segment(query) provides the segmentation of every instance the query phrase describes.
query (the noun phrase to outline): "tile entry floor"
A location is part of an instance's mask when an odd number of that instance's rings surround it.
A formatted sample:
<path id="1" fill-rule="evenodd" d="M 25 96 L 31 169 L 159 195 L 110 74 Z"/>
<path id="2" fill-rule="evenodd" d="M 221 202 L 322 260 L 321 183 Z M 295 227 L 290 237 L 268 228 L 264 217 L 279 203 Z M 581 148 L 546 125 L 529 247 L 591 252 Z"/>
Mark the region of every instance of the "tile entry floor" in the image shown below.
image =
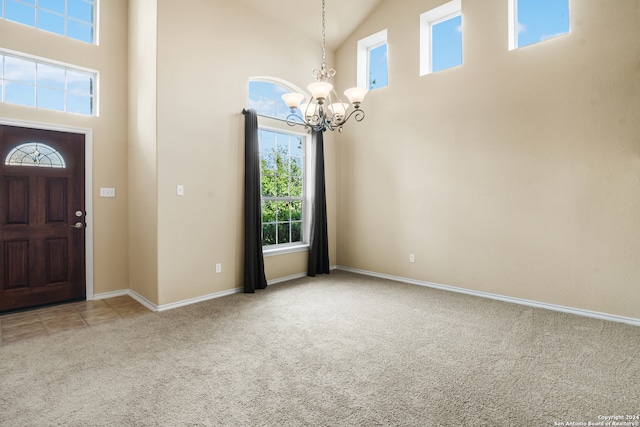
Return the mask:
<path id="1" fill-rule="evenodd" d="M 2 346 L 20 341 L 37 337 L 50 335 L 60 332 L 86 328 L 130 317 L 152 312 L 129 296 L 125 295 L 112 298 L 99 300 L 83 301 L 12 313 L 0 315 L 0 346 Z"/>

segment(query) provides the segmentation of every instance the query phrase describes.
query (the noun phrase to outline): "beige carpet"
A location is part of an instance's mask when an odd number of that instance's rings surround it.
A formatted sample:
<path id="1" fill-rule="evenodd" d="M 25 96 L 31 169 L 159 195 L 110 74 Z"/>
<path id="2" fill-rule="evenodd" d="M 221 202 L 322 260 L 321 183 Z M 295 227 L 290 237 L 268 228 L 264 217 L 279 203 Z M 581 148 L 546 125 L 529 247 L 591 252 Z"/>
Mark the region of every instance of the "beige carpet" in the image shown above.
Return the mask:
<path id="1" fill-rule="evenodd" d="M 275 285 L 254 295 L 238 294 L 166 312 L 145 315 L 86 330 L 35 339 L 0 348 L 0 426 L 499 426 L 552 426 L 570 422 L 597 422 L 600 416 L 640 414 L 640 328 L 377 279 L 337 271 L 327 276 Z"/>

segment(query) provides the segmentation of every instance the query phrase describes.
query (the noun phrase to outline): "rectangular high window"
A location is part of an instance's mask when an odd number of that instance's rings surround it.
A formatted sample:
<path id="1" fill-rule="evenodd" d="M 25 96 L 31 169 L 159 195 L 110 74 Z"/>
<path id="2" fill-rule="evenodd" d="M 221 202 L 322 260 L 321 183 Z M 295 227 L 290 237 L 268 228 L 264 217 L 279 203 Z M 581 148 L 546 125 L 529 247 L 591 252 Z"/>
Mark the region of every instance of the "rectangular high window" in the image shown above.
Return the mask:
<path id="1" fill-rule="evenodd" d="M 96 43 L 96 16 L 97 0 L 0 0 L 0 18 L 19 23 L 92 44 Z"/>
<path id="2" fill-rule="evenodd" d="M 570 33 L 569 0 L 509 0 L 509 49 L 511 50 L 533 44 Z"/>
<path id="3" fill-rule="evenodd" d="M 388 76 L 387 53 L 387 44 L 386 42 L 368 49 L 369 86 L 369 90 L 375 89 L 388 86 Z"/>
<path id="4" fill-rule="evenodd" d="M 420 15 L 420 35 L 421 39 L 420 56 L 420 75 L 425 75 L 461 65 L 462 61 L 462 25 L 461 0 L 453 0 Z"/>
<path id="5" fill-rule="evenodd" d="M 388 86 L 388 55 L 387 30 L 383 30 L 377 33 L 358 41 L 357 62 L 357 86 L 371 90 L 382 88 Z"/>
<path id="6" fill-rule="evenodd" d="M 86 115 L 96 115 L 96 90 L 97 72 L 42 60 L 3 51 L 0 51 L 0 101 L 7 103 L 39 108 Z"/>

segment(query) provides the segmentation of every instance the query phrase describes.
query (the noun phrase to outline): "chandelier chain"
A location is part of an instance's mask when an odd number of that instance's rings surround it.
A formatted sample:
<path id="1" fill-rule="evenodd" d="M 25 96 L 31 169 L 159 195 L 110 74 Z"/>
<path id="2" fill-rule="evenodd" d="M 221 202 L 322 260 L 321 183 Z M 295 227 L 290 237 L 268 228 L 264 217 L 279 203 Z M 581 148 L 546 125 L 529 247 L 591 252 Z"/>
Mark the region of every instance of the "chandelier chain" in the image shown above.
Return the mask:
<path id="1" fill-rule="evenodd" d="M 325 22 L 325 0 L 322 0 L 322 40 L 323 60 L 323 64 L 326 64 L 326 50 L 325 45 L 326 41 Z"/>

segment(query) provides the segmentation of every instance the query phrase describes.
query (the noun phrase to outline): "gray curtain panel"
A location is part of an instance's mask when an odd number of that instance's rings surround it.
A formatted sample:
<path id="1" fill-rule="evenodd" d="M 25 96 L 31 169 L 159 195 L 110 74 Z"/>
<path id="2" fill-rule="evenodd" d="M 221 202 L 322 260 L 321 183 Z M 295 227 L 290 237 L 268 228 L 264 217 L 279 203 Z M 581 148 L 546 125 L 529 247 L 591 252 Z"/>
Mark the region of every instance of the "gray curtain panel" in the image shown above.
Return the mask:
<path id="1" fill-rule="evenodd" d="M 266 289 L 267 283 L 264 268 L 264 262 L 262 246 L 262 225 L 259 146 L 257 113 L 254 109 L 242 111 L 245 116 L 245 172 L 244 207 L 244 293 L 254 293 L 256 289 Z"/>
<path id="2" fill-rule="evenodd" d="M 313 131 L 312 136 L 312 147 L 315 165 L 314 200 L 312 208 L 312 216 L 310 244 L 308 263 L 308 276 L 314 277 L 318 274 L 329 274 L 330 270 L 329 257 L 326 205 L 325 175 L 324 160 L 323 131 Z"/>

